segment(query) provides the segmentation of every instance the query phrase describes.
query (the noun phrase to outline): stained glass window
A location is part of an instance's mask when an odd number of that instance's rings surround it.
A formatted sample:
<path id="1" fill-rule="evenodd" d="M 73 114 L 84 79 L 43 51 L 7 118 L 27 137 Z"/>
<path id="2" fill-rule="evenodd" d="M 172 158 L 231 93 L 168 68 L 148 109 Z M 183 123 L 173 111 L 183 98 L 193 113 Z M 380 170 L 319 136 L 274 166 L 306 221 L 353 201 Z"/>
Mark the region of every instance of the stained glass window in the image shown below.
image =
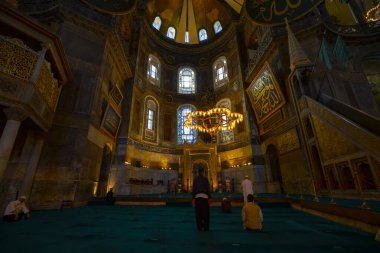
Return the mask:
<path id="1" fill-rule="evenodd" d="M 178 89 L 179 93 L 184 94 L 194 94 L 195 92 L 195 72 L 191 69 L 189 67 L 185 67 L 179 70 L 179 84 Z"/>
<path id="2" fill-rule="evenodd" d="M 233 141 L 234 139 L 234 137 L 233 130 L 223 130 L 225 131 L 220 131 L 219 134 L 218 139 L 219 143 L 228 143 Z M 231 101 L 228 99 L 222 99 L 217 103 L 216 107 L 226 108 L 231 109 Z M 223 126 L 227 126 L 228 119 L 227 115 L 222 115 L 222 122 Z"/>
<path id="3" fill-rule="evenodd" d="M 159 16 L 155 16 L 157 17 L 155 18 L 153 24 L 152 22 L 153 27 L 159 31 L 161 26 L 161 24 L 162 22 L 160 17 Z"/>
<path id="4" fill-rule="evenodd" d="M 195 107 L 194 107 L 190 105 L 186 105 L 179 107 L 177 113 L 178 123 L 177 130 L 178 128 L 178 135 L 177 133 L 178 140 L 178 144 L 184 144 L 185 142 L 190 143 L 195 143 L 196 141 L 197 135 L 197 131 L 194 129 L 192 129 L 185 127 L 184 123 L 186 120 L 189 113 L 190 112 L 195 110 Z"/>

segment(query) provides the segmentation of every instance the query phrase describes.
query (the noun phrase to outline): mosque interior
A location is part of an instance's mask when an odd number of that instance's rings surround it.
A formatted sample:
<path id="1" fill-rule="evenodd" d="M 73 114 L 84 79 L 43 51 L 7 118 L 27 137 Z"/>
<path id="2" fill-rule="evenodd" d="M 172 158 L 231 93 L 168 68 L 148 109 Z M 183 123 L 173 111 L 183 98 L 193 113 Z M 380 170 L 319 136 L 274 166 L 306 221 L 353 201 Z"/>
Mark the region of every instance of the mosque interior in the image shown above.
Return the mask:
<path id="1" fill-rule="evenodd" d="M 2 212 L 8 202 L 22 195 L 27 196 L 27 204 L 33 210 L 60 209 L 64 202 L 75 208 L 85 206 L 93 199 L 103 198 L 112 187 L 116 196 L 176 194 L 191 193 L 196 164 L 203 164 L 213 193 L 241 193 L 240 183 L 247 174 L 252 180 L 255 193 L 262 196 L 309 196 L 313 201 L 299 208 L 324 215 L 334 215 L 336 220 L 347 211 L 331 208 L 334 199 L 358 200 L 357 210 L 374 213 L 361 220 L 366 224 L 358 227 L 373 234 L 380 230 L 380 139 L 380 0 L 289 0 L 285 1 L 235 0 L 9 0 L 0 2 L 0 206 Z M 319 199 L 327 199 L 331 205 L 318 207 Z M 371 204 L 379 206 L 379 211 L 369 211 Z M 354 220 L 361 215 L 356 213 L 346 219 Z"/>

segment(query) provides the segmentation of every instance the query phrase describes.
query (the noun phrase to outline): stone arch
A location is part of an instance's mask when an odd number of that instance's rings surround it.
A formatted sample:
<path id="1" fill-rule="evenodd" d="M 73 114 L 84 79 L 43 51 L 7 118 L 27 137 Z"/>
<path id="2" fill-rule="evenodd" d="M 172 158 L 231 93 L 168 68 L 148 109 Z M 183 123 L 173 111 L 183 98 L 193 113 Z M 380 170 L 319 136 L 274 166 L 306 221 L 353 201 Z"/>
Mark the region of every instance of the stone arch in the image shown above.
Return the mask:
<path id="1" fill-rule="evenodd" d="M 280 167 L 279 154 L 278 150 L 276 146 L 272 144 L 269 144 L 266 150 L 266 156 L 265 156 L 267 168 L 267 181 L 271 182 L 273 184 L 277 184 L 277 188 L 280 192 L 284 192 L 283 185 L 282 176 Z"/>

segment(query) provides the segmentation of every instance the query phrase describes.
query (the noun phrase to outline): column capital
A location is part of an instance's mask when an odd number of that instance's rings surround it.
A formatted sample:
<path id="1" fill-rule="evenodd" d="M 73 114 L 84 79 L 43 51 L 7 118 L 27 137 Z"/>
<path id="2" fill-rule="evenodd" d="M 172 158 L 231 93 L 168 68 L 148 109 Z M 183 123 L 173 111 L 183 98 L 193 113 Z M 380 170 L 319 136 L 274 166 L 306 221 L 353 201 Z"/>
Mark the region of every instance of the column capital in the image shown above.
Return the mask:
<path id="1" fill-rule="evenodd" d="M 25 111 L 21 109 L 14 107 L 10 107 L 3 110 L 8 120 L 13 120 L 20 121 L 20 122 L 26 119 L 27 117 L 27 115 Z"/>

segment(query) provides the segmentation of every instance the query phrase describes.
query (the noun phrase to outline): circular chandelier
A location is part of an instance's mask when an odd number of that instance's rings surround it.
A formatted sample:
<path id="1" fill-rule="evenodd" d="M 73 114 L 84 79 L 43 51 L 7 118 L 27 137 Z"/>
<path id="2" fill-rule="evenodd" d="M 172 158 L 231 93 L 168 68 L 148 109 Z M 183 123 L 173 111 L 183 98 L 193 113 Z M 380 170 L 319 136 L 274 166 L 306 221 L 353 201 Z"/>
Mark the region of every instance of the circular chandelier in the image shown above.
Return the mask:
<path id="1" fill-rule="evenodd" d="M 184 124 L 187 128 L 199 130 L 197 131 L 204 132 L 211 134 L 210 135 L 214 136 L 220 131 L 232 130 L 235 126 L 243 120 L 243 115 L 239 113 L 232 113 L 229 109 L 225 108 L 213 108 L 207 111 L 193 111 L 188 113 L 187 119 Z"/>

